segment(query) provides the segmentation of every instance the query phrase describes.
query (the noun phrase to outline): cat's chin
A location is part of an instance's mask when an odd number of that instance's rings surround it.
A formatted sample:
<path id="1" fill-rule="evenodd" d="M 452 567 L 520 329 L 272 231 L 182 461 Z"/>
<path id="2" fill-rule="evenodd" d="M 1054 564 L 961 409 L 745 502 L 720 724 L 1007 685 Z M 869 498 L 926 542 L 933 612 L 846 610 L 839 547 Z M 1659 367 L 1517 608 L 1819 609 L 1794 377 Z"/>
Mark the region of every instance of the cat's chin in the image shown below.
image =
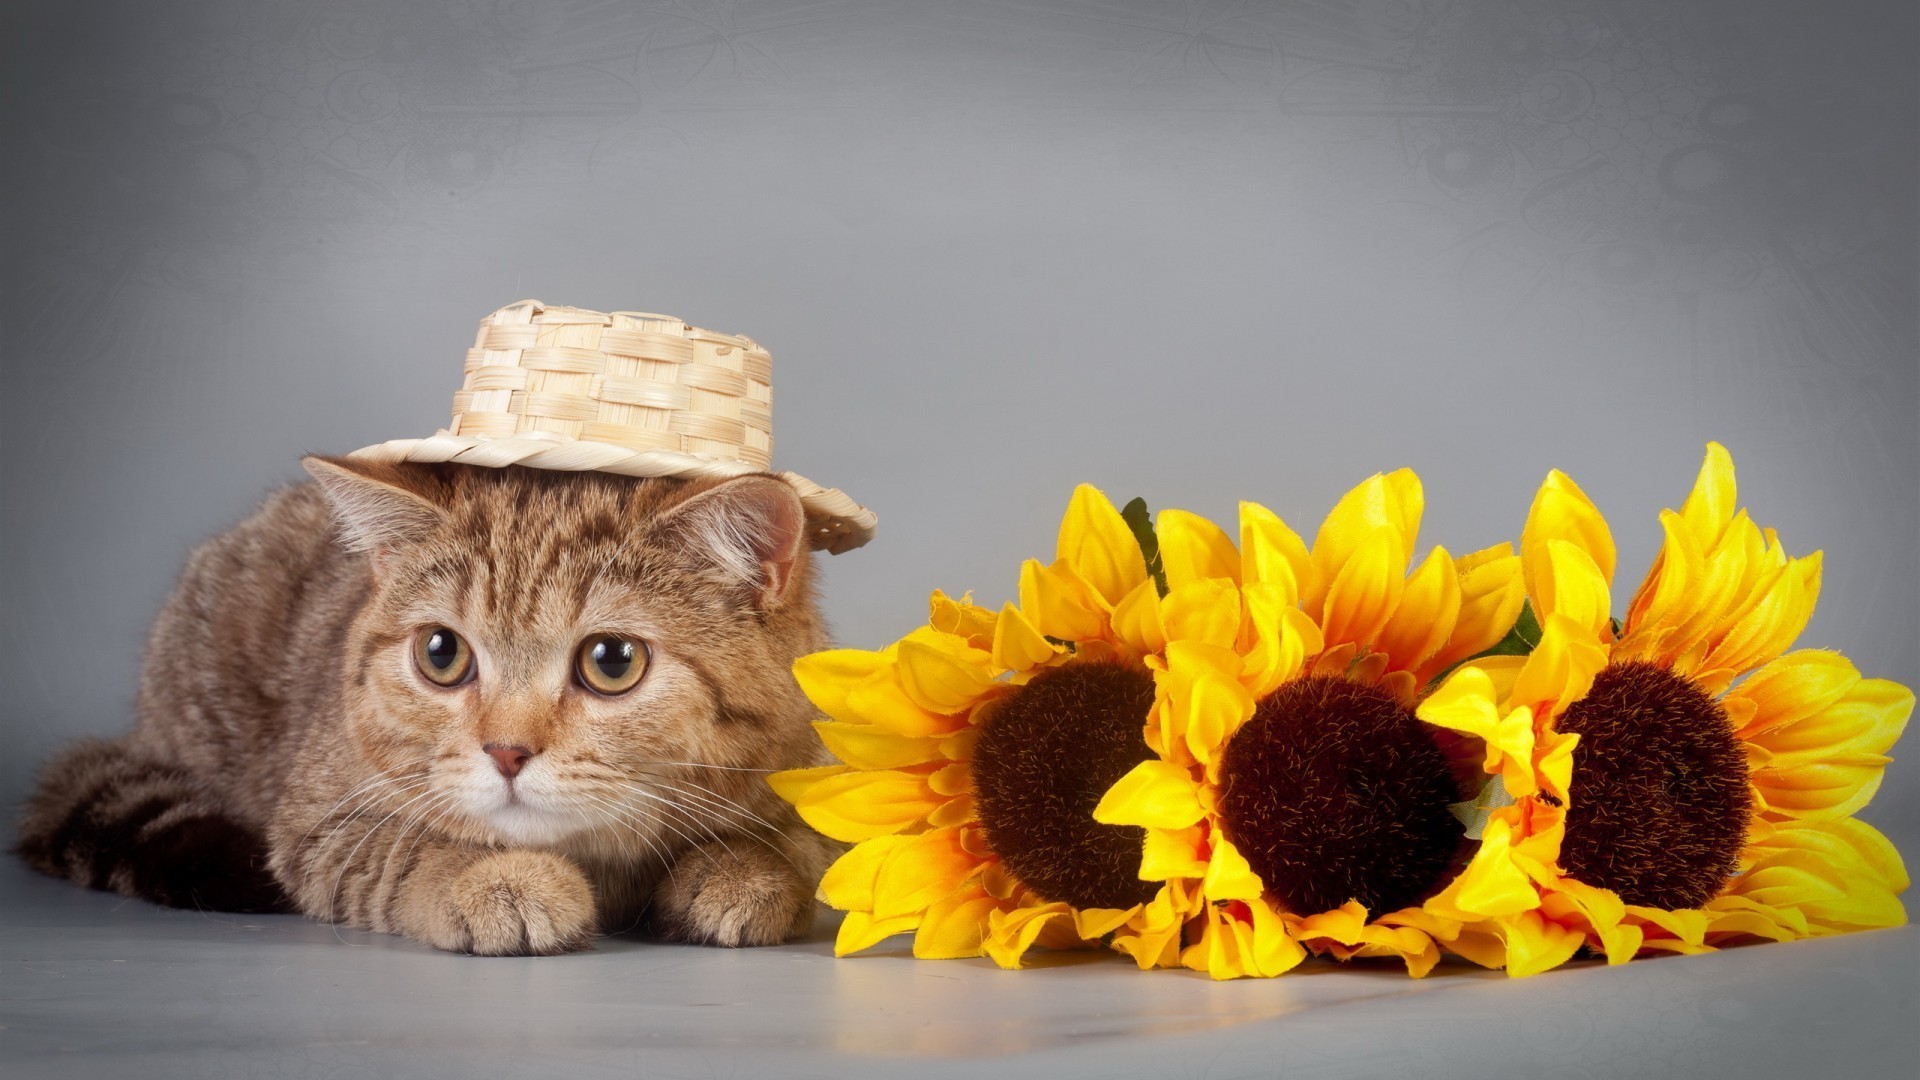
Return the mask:
<path id="1" fill-rule="evenodd" d="M 583 829 L 583 824 L 578 817 L 539 809 L 524 802 L 517 802 L 493 810 L 483 816 L 483 820 L 502 842 L 516 846 L 549 846 L 558 844 Z"/>

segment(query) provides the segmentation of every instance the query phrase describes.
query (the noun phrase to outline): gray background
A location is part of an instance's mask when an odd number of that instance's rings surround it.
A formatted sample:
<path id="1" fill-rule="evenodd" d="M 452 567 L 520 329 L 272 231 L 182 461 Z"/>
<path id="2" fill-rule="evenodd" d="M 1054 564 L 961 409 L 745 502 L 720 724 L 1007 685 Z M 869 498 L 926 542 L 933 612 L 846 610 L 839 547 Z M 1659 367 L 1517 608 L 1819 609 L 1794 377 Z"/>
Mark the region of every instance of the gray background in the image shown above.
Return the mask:
<path id="1" fill-rule="evenodd" d="M 882 515 L 876 542 L 828 563 L 827 610 L 843 642 L 874 648 L 915 624 L 934 585 L 996 605 L 1013 595 L 1019 558 L 1046 554 L 1075 481 L 1230 520 L 1236 498 L 1261 500 L 1309 535 L 1336 495 L 1371 471 L 1412 464 L 1427 481 L 1426 541 L 1461 551 L 1514 536 L 1546 468 L 1569 470 L 1608 514 L 1620 546 L 1619 607 L 1658 545 L 1657 510 L 1683 499 L 1707 438 L 1731 446 L 1745 503 L 1795 551 L 1826 550 L 1825 592 L 1802 644 L 1842 648 L 1868 673 L 1920 683 L 1920 600 L 1911 548 L 1920 536 L 1920 353 L 1915 323 L 1920 9 L 1909 3 L 1776 4 L 1739 0 L 1329 0 L 1223 3 L 774 0 L 770 2 L 64 3 L 15 1 L 0 9 L 0 249 L 0 461 L 1 801 L 20 799 L 33 767 L 65 738 L 125 728 L 144 633 L 189 546 L 241 516 L 309 451 L 339 452 L 440 426 L 477 318 L 511 299 L 660 311 L 759 338 L 776 356 L 777 464 L 847 490 Z M 1920 766 L 1904 758 L 1865 815 L 1911 853 L 1920 839 Z M 1901 932 L 1901 962 L 1857 994 L 1914 1013 L 1912 932 Z"/>

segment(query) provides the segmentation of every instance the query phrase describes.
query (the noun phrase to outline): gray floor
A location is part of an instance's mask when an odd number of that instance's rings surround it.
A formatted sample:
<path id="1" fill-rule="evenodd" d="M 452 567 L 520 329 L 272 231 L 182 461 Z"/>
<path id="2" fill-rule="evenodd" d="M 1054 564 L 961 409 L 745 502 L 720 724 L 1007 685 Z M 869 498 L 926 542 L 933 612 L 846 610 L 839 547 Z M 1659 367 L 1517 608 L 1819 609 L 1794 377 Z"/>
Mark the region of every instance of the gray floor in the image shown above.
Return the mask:
<path id="1" fill-rule="evenodd" d="M 1475 969 L 1446 967 L 1418 982 L 1383 968 L 1312 967 L 1280 980 L 1218 984 L 1184 972 L 1139 973 L 1119 957 L 1066 956 L 1016 974 L 980 961 L 917 962 L 901 954 L 832 959 L 828 924 L 804 944 L 729 952 L 609 938 L 591 952 L 558 958 L 478 959 L 438 953 L 396 938 L 335 929 L 290 918 L 171 911 L 47 880 L 0 859 L 0 1070 L 10 1080 L 38 1077 L 687 1077 L 691 1078 L 1020 1075 L 1179 1078 L 1386 1076 L 1596 1080 L 1607 1077 L 1842 1077 L 1852 1080 L 1908 1075 L 1920 1058 L 1919 929 L 1736 950 L 1708 957 L 1640 961 L 1619 969 L 1586 965 L 1519 982 Z"/>

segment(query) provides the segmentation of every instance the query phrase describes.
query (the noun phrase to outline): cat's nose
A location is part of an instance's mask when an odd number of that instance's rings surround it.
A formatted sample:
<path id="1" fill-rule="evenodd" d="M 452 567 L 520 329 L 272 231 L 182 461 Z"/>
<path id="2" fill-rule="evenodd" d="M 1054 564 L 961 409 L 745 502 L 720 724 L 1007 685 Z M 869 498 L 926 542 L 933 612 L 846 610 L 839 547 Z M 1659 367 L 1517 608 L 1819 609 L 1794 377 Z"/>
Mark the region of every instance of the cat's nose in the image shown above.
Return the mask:
<path id="1" fill-rule="evenodd" d="M 533 752 L 525 746 L 488 743 L 483 746 L 483 750 L 494 759 L 498 771 L 506 778 L 510 780 L 518 775 L 526 763 L 533 756 Z"/>

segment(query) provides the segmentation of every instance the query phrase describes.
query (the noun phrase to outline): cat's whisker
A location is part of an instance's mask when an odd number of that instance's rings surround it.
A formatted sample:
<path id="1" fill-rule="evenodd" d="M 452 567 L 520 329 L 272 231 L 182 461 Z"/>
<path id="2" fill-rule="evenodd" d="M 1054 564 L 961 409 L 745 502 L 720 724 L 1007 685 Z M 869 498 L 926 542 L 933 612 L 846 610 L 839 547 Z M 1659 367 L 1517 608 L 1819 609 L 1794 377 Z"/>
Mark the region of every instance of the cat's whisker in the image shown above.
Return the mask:
<path id="1" fill-rule="evenodd" d="M 680 793 L 694 798 L 719 812 L 742 815 L 749 820 L 773 833 L 781 832 L 779 827 L 761 817 L 744 804 L 719 792 L 670 777 L 660 777 L 660 779 L 679 786 L 675 789 Z"/>
<path id="2" fill-rule="evenodd" d="M 433 796 L 436 792 L 430 787 L 414 796 L 391 811 L 362 835 L 342 861 L 329 895 L 327 919 L 335 924 L 334 932 L 337 940 L 341 940 L 338 933 L 337 902 L 340 889 L 347 875 L 351 870 L 358 852 L 372 836 L 408 807 L 421 799 Z"/>
<path id="3" fill-rule="evenodd" d="M 630 763 L 639 766 L 681 766 L 723 771 L 764 774 L 782 771 L 778 768 L 761 768 L 721 765 L 709 763 L 656 759 Z"/>
<path id="4" fill-rule="evenodd" d="M 397 774 L 380 773 L 358 785 L 338 800 L 318 817 L 313 825 L 298 843 L 303 845 L 312 838 L 314 833 L 331 818 L 333 814 L 350 800 L 365 795 L 370 795 L 374 790 L 384 786 L 397 783 L 408 776 L 404 771 Z"/>
<path id="5" fill-rule="evenodd" d="M 705 805 L 699 808 L 709 814 L 742 813 L 775 834 L 780 831 L 737 802 L 691 785 L 686 785 L 679 793 L 697 798 Z M 771 849 L 798 872 L 799 868 L 785 851 L 766 837 L 749 830 L 741 830 L 732 834 L 754 840 Z M 712 825 L 700 820 L 701 825 L 731 856 L 738 857 L 732 848 Z M 694 809 L 671 799 L 664 800 L 690 818 L 694 818 Z M 628 782 L 637 790 L 645 789 Z M 684 780 L 674 782 L 684 784 Z"/>
<path id="6" fill-rule="evenodd" d="M 423 775 L 402 784 L 398 784 L 389 789 L 382 789 L 366 794 L 361 802 L 337 822 L 325 836 L 310 846 L 311 855 L 306 862 L 308 872 L 319 872 L 326 853 L 332 849 L 333 841 L 345 830 L 363 816 L 385 805 L 379 800 L 398 798 L 428 786 L 430 781 Z"/>
<path id="7" fill-rule="evenodd" d="M 681 811 L 690 826 L 704 829 L 710 840 L 717 841 L 731 853 L 731 848 L 727 846 L 725 840 L 709 825 L 694 818 L 687 808 L 667 797 L 647 789 L 643 785 L 630 784 L 626 790 L 670 808 Z M 671 818 L 661 816 L 655 820 L 671 829 L 687 843 L 689 847 L 698 847 L 701 841 L 676 825 Z"/>

